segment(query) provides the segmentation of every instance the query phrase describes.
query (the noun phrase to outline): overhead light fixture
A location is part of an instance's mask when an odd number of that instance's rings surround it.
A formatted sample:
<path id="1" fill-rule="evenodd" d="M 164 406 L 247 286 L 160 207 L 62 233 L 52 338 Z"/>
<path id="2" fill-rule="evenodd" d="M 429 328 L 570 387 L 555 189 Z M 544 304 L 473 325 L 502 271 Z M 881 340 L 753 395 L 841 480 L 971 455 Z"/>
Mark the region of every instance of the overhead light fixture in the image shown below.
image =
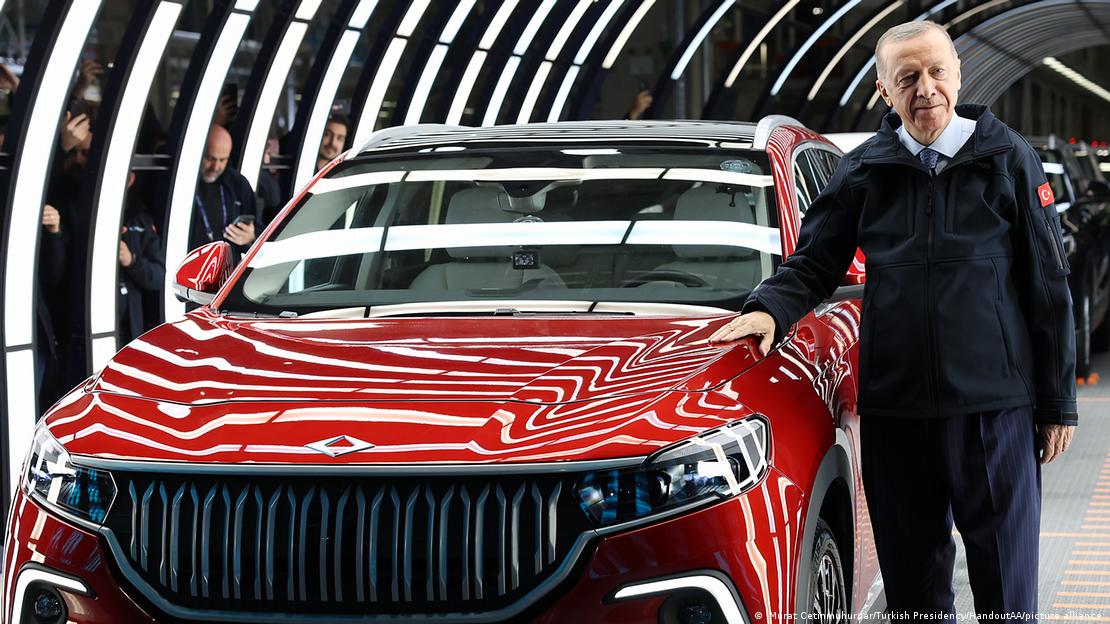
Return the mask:
<path id="1" fill-rule="evenodd" d="M 152 83 L 183 7 L 179 2 L 163 1 L 155 9 L 129 71 L 122 93 L 112 132 L 106 141 L 103 170 L 93 227 L 89 272 L 89 307 L 90 331 L 93 337 L 90 351 L 92 370 L 99 370 L 116 351 L 117 305 L 120 226 L 124 209 L 132 155 L 135 149 L 138 131 Z"/>
<path id="2" fill-rule="evenodd" d="M 1044 65 L 1050 68 L 1096 96 L 1110 103 L 1110 91 L 1094 82 L 1073 69 L 1062 63 L 1053 57 L 1047 57 L 1043 59 Z"/>
<path id="3" fill-rule="evenodd" d="M 48 171 L 58 135 L 58 127 L 78 60 L 102 4 L 101 0 L 85 0 L 70 3 L 42 71 L 33 105 L 29 106 L 25 138 L 20 144 L 12 179 L 11 208 L 8 213 L 4 262 L 4 328 L 6 417 L 0 426 L 6 429 L 9 448 L 20 448 L 31 440 L 38 412 L 35 384 L 34 332 L 36 303 L 36 246 L 41 230 L 41 211 L 44 201 Z M 16 492 L 22 458 L 20 453 L 8 453 L 11 493 Z"/>
<path id="4" fill-rule="evenodd" d="M 509 58 L 501 75 L 495 87 L 488 105 L 482 122 L 482 126 L 491 126 L 496 123 L 496 119 L 504 100 L 509 86 L 520 64 L 521 57 L 513 55 Z"/>
<path id="5" fill-rule="evenodd" d="M 251 18 L 248 14 L 232 12 L 224 23 L 200 81 L 182 139 L 181 147 L 175 167 L 171 195 L 171 203 L 166 231 L 166 267 L 176 267 L 186 256 L 194 198 L 202 157 L 213 115 L 223 83 Z M 163 306 L 166 321 L 171 322 L 184 317 L 184 305 L 176 299 L 173 283 L 175 272 L 171 268 L 166 271 Z"/>
<path id="6" fill-rule="evenodd" d="M 321 0 L 302 0 L 294 16 L 295 20 L 311 21 L 314 17 L 321 3 Z"/>
<path id="7" fill-rule="evenodd" d="M 360 145 L 366 141 L 373 132 L 379 117 L 387 88 L 391 82 L 408 42 L 407 38 L 395 37 L 390 43 L 379 65 L 366 99 L 360 118 L 357 122 L 353 134 L 353 145 Z"/>
<path id="8" fill-rule="evenodd" d="M 553 39 L 544 57 L 550 61 L 555 61 L 562 50 L 566 42 L 577 26 L 587 9 L 593 4 L 595 0 L 579 0 Z"/>
<path id="9" fill-rule="evenodd" d="M 513 54 L 519 56 L 523 55 L 534 41 L 535 36 L 540 27 L 556 4 L 556 0 L 543 0 L 542 4 L 529 21 L 513 49 Z"/>
<path id="10" fill-rule="evenodd" d="M 409 6 L 397 30 L 396 35 L 390 43 L 374 77 L 360 116 L 353 130 L 354 145 L 361 145 L 373 132 L 377 124 L 386 91 L 392 81 L 411 35 L 428 8 L 430 0 L 414 0 Z"/>
<path id="11" fill-rule="evenodd" d="M 508 0 L 502 2 L 486 29 L 478 45 L 469 62 L 453 98 L 449 110 L 446 122 L 451 125 L 459 124 L 472 91 L 486 59 L 489 50 L 495 43 L 509 17 L 518 4 L 518 0 Z"/>
<path id="12" fill-rule="evenodd" d="M 361 31 L 365 26 L 369 20 L 369 18 L 377 4 L 377 0 L 363 0 L 352 13 L 348 23 L 347 28 Z"/>
<path id="13" fill-rule="evenodd" d="M 418 124 L 425 108 L 432 87 L 438 76 L 449 48 L 458 32 L 473 8 L 476 0 L 465 0 L 457 5 L 440 35 L 439 42 L 435 47 L 424 67 L 406 112 L 405 124 Z"/>
<path id="14" fill-rule="evenodd" d="M 540 65 L 535 74 L 526 94 L 517 118 L 517 123 L 527 123 L 529 120 L 545 81 L 550 72 L 553 62 L 545 60 Z"/>
<path id="15" fill-rule="evenodd" d="M 904 0 L 896 0 L 869 20 L 866 24 L 855 32 L 844 44 L 833 57 L 823 70 L 807 95 L 807 101 L 812 101 L 839 62 L 856 44 L 868 31 L 904 3 Z"/>
<path id="16" fill-rule="evenodd" d="M 787 80 L 801 59 L 824 34 L 854 7 L 860 4 L 861 0 L 849 0 L 815 30 L 798 49 L 786 65 L 773 85 L 770 92 L 772 96 L 778 95 Z"/>
<path id="17" fill-rule="evenodd" d="M 546 121 L 553 123 L 559 121 L 561 114 L 574 82 L 579 74 L 580 66 L 576 65 L 572 65 L 568 70 L 561 85 L 556 95 Z"/>
<path id="18" fill-rule="evenodd" d="M 731 88 L 737 78 L 750 57 L 774 27 L 798 4 L 799 0 L 789 0 L 776 12 L 751 41 L 726 78 L 725 85 L 726 88 Z"/>
<path id="19" fill-rule="evenodd" d="M 598 18 L 575 54 L 572 66 L 568 69 L 558 90 L 548 114 L 547 121 L 552 122 L 557 122 L 561 115 L 574 83 L 580 73 L 581 67 L 592 51 L 602 33 L 608 26 L 624 1 L 622 0 L 612 0 Z"/>
<path id="20" fill-rule="evenodd" d="M 733 5 L 736 0 L 723 0 L 716 10 L 709 17 L 686 47 L 675 66 L 670 75 L 671 80 L 676 80 L 683 74 L 693 55 L 697 50 L 711 31 L 717 24 L 724 15 Z"/>
<path id="21" fill-rule="evenodd" d="M 293 21 L 288 26 L 265 78 L 244 144 L 240 173 L 247 179 L 253 189 L 257 189 L 257 181 L 262 165 L 267 140 L 281 94 L 308 26 L 305 21 Z"/>
<path id="22" fill-rule="evenodd" d="M 603 60 L 602 65 L 604 69 L 611 69 L 617 58 L 624 48 L 631 35 L 636 29 L 648 11 L 654 6 L 655 0 L 644 0 L 634 13 L 621 31 Z"/>
<path id="23" fill-rule="evenodd" d="M 328 64 L 318 90 L 314 95 L 311 112 L 305 131 L 305 137 L 295 165 L 294 174 L 294 194 L 304 187 L 313 177 L 319 149 L 318 138 L 323 135 L 335 96 L 344 73 L 349 63 L 361 34 L 359 30 L 348 28 L 341 37 Z M 355 12 L 369 6 L 372 10 L 377 0 L 364 2 Z M 367 11 L 366 20 L 370 16 Z M 365 20 L 360 20 L 365 25 Z"/>

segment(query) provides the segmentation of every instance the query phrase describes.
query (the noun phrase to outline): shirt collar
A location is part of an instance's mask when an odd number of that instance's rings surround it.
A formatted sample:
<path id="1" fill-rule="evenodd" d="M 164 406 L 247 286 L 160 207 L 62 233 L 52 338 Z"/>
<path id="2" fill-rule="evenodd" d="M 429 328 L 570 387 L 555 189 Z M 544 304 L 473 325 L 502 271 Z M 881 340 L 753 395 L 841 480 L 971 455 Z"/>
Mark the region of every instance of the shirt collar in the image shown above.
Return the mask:
<path id="1" fill-rule="evenodd" d="M 904 124 L 898 127 L 897 132 L 899 140 L 914 157 L 922 150 L 928 147 L 938 152 L 949 159 L 954 157 L 975 132 L 976 121 L 962 117 L 954 114 L 952 119 L 946 127 L 933 143 L 927 146 L 920 143 L 909 134 Z"/>

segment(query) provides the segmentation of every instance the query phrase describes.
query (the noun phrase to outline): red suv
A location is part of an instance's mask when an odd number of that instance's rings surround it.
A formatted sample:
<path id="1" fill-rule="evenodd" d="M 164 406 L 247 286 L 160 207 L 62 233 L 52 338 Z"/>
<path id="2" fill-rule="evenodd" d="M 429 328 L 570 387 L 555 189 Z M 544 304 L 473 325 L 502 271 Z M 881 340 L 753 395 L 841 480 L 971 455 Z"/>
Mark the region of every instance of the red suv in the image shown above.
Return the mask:
<path id="1" fill-rule="evenodd" d="M 757 123 L 615 122 L 462 128 L 420 126 L 386 130 L 328 167 L 273 223 L 235 269 L 226 242 L 194 250 L 177 274 L 178 294 L 203 306 L 133 342 L 43 416 L 28 455 L 5 541 L 4 616 L 18 622 L 479 622 L 708 624 L 814 618 L 833 622 L 883 607 L 859 472 L 856 383 L 862 278 L 859 261 L 837 295 L 805 318 L 763 359 L 751 341 L 712 347 L 705 339 L 739 310 L 748 295 L 794 248 L 801 219 L 840 159 L 832 144 L 788 118 L 772 117 Z"/>

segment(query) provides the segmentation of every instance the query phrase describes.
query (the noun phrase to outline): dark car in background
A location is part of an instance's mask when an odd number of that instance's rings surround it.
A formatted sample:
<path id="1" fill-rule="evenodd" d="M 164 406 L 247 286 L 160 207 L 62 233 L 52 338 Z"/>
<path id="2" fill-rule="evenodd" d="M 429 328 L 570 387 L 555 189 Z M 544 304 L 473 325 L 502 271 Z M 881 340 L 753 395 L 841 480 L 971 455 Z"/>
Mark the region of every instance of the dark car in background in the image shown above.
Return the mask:
<path id="1" fill-rule="evenodd" d="M 1076 375 L 1085 378 L 1090 372 L 1092 351 L 1110 351 L 1110 325 L 1107 321 L 1107 314 L 1110 309 L 1110 201 L 1110 187 L 1090 158 L 1090 151 L 1086 146 L 1072 145 L 1052 135 L 1046 137 L 1029 139 L 1040 155 L 1060 213 L 1066 252 L 1071 271 L 1069 282 L 1074 304 L 1077 349 Z"/>

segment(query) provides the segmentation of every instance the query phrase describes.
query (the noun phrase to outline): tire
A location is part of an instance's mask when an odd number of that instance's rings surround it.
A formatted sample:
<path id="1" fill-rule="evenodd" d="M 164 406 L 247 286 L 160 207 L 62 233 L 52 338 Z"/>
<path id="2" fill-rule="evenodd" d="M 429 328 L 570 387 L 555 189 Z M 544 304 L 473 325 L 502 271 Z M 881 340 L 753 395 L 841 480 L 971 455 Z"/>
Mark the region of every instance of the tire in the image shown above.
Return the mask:
<path id="1" fill-rule="evenodd" d="M 811 559 L 810 577 L 807 589 L 809 600 L 810 621 L 825 624 L 847 624 L 849 620 L 849 611 L 847 590 L 841 558 L 834 533 L 823 519 L 819 518 L 817 522 Z"/>
<path id="2" fill-rule="evenodd" d="M 1089 292 L 1084 292 L 1076 309 L 1076 368 L 1075 373 L 1077 377 L 1084 378 L 1090 374 L 1091 366 L 1091 351 L 1092 341 L 1090 311 L 1090 296 Z"/>

